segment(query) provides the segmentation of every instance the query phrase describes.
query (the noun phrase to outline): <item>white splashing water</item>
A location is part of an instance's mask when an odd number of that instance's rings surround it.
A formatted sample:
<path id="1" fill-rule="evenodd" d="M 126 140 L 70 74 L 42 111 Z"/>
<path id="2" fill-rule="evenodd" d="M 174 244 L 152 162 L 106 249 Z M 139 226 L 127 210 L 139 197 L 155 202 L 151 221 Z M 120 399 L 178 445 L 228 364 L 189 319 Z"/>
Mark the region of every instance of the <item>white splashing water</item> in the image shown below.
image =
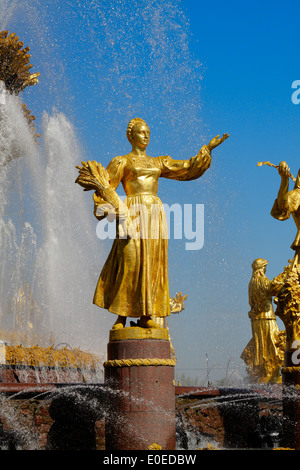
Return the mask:
<path id="1" fill-rule="evenodd" d="M 0 176 L 1 181 L 0 192 L 1 209 L 0 228 L 0 247 L 1 269 L 0 275 L 1 329 L 13 330 L 17 340 L 24 342 L 46 342 L 45 347 L 54 337 L 55 343 L 64 341 L 74 347 L 85 347 L 98 353 L 104 350 L 104 339 L 108 326 L 101 328 L 99 311 L 95 314 L 95 307 L 91 304 L 96 280 L 94 262 L 97 241 L 94 224 L 80 188 L 75 186 L 76 171 L 75 165 L 83 160 L 72 125 L 63 114 L 55 112 L 50 116 L 45 113 L 43 121 L 43 131 L 44 143 L 43 147 L 36 146 L 24 117 L 18 98 L 8 95 L 0 123 L 0 137 L 1 157 Z"/>
<path id="2" fill-rule="evenodd" d="M 19 163 L 19 158 L 30 155 L 34 158 L 37 154 L 33 139 L 25 120 L 19 100 L 6 94 L 2 100 L 0 111 L 0 248 L 1 270 L 0 301 L 1 327 L 15 328 L 19 319 L 16 311 L 20 289 L 26 288 L 29 277 L 34 277 L 36 248 L 36 236 L 30 223 L 24 221 L 22 169 Z M 28 324 L 29 318 L 25 319 L 27 313 L 21 314 L 24 305 L 18 305 L 21 317 L 20 326 L 25 320 Z"/>
<path id="3" fill-rule="evenodd" d="M 1 31 L 5 30 L 11 18 L 15 11 L 15 10 L 18 5 L 18 0 L 1 0 L 0 4 L 1 8 L 0 15 L 0 25 Z"/>
<path id="4" fill-rule="evenodd" d="M 44 114 L 43 127 L 44 149 L 47 160 L 42 177 L 38 185 L 43 223 L 43 244 L 41 248 L 40 257 L 41 268 L 45 273 L 47 297 L 46 304 L 51 305 L 50 330 L 55 331 L 55 323 L 59 319 L 60 333 L 64 332 L 73 344 L 75 338 L 82 343 L 89 344 L 93 338 L 101 336 L 101 328 L 99 322 L 97 327 L 98 311 L 93 310 L 92 301 L 96 278 L 95 275 L 93 258 L 99 249 L 96 242 L 95 223 L 92 219 L 90 208 L 79 187 L 74 185 L 77 174 L 75 166 L 83 159 L 80 150 L 74 130 L 71 124 L 63 114 L 55 112 L 52 116 Z M 96 332 L 92 333 L 96 326 Z"/>

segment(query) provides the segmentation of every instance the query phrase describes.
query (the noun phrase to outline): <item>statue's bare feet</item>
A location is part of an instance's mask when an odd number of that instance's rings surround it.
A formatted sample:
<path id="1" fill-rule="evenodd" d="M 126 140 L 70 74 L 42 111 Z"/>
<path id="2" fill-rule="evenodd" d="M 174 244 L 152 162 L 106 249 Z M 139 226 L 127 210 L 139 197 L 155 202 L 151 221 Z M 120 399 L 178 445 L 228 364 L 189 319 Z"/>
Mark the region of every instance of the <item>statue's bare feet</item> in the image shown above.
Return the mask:
<path id="1" fill-rule="evenodd" d="M 122 316 L 118 316 L 118 317 L 112 328 L 113 329 L 120 329 L 124 327 L 126 323 L 126 317 Z"/>
<path id="2" fill-rule="evenodd" d="M 150 316 L 142 316 L 139 320 L 139 326 L 143 328 L 160 328 L 160 326 L 152 320 Z"/>

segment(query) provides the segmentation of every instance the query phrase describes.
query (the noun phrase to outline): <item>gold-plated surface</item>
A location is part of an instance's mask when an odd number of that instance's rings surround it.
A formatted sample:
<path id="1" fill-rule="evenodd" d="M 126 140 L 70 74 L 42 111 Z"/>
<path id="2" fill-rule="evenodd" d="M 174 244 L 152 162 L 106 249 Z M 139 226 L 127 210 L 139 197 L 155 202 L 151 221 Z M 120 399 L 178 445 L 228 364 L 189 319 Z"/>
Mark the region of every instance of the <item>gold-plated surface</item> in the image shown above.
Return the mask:
<path id="1" fill-rule="evenodd" d="M 162 450 L 162 446 L 156 443 L 154 443 L 148 446 L 148 450 Z"/>
<path id="2" fill-rule="evenodd" d="M 164 328 L 149 328 L 129 327 L 119 329 L 111 329 L 109 335 L 109 341 L 115 341 L 135 339 L 154 339 L 167 340 L 169 339 L 168 330 Z"/>
<path id="3" fill-rule="evenodd" d="M 7 92 L 14 95 L 19 95 L 26 87 L 34 85 L 38 83 L 39 72 L 31 73 L 32 64 L 30 64 L 30 60 L 29 47 L 23 48 L 24 44 L 15 33 L 10 33 L 7 31 L 0 31 L 0 92 Z M 38 143 L 38 138 L 42 135 L 36 132 L 36 128 L 34 122 L 36 118 L 23 102 L 21 106 L 25 117 L 27 121 L 35 142 Z M 2 89 L 2 83 L 4 84 L 5 90 Z"/>
<path id="4" fill-rule="evenodd" d="M 138 358 L 136 359 L 118 359 L 105 361 L 103 365 L 105 369 L 106 368 L 111 368 L 134 367 L 142 367 L 153 366 L 157 367 L 162 366 L 175 367 L 176 363 L 176 360 L 172 359 L 150 358 Z"/>
<path id="5" fill-rule="evenodd" d="M 119 316 L 113 329 L 122 329 L 125 325 L 126 317 L 141 318 L 164 318 L 170 314 L 167 253 L 168 246 L 166 218 L 162 203 L 157 195 L 158 181 L 160 177 L 181 181 L 188 181 L 201 177 L 211 165 L 211 151 L 229 137 L 226 133 L 222 138 L 216 137 L 207 145 L 203 146 L 196 156 L 188 160 L 175 160 L 168 156 L 151 158 L 146 152 L 150 137 L 149 127 L 142 119 L 134 118 L 127 126 L 127 136 L 132 148 L 128 154 L 113 158 L 105 171 L 95 162 L 82 163 L 76 182 L 88 190 L 96 190 L 94 194 L 94 215 L 100 220 L 109 214 L 115 213 L 117 220 L 117 235 L 107 260 L 102 270 L 96 289 L 93 303 Z M 123 206 L 115 190 L 121 182 L 127 197 Z M 133 217 L 132 210 L 138 208 Z"/>
<path id="6" fill-rule="evenodd" d="M 271 211 L 271 215 L 280 221 L 284 221 L 288 219 L 292 216 L 296 225 L 297 231 L 296 237 L 291 246 L 295 253 L 294 257 L 284 271 L 285 275 L 284 284 L 277 297 L 276 301 L 277 305 L 276 314 L 285 324 L 286 332 L 287 349 L 295 348 L 295 342 L 300 341 L 300 169 L 295 180 L 294 188 L 290 190 L 289 186 L 290 170 L 286 162 L 282 161 L 278 167 L 278 172 L 281 178 L 281 181 L 277 197 Z"/>
<path id="7" fill-rule="evenodd" d="M 71 350 L 67 348 L 57 349 L 53 347 L 48 347 L 48 348 L 36 346 L 28 347 L 24 347 L 21 345 L 12 346 L 8 345 L 0 345 L 0 358 L 1 364 L 31 366 L 39 367 L 43 366 L 48 367 L 67 367 L 72 368 L 81 367 L 94 369 L 99 363 L 99 359 L 96 355 L 85 352 L 77 348 Z"/>
<path id="8" fill-rule="evenodd" d="M 253 378 L 262 382 L 276 382 L 280 381 L 280 368 L 283 366 L 285 346 L 285 332 L 280 331 L 277 323 L 272 302 L 272 298 L 277 295 L 283 285 L 282 274 L 270 281 L 265 274 L 268 261 L 263 259 L 259 258 L 252 263 L 252 276 L 248 287 L 249 295 L 249 304 L 251 308 L 249 315 L 251 321 L 252 333 L 252 338 L 240 357 L 245 361 L 249 373 Z"/>
<path id="9" fill-rule="evenodd" d="M 288 273 L 283 286 L 276 298 L 276 302 L 277 306 L 276 310 L 276 314 L 284 323 L 286 330 L 286 347 L 288 350 L 293 349 L 297 349 L 300 342 L 300 268 L 298 264 L 291 269 L 289 265 Z M 294 265 L 292 261 L 290 265 Z"/>
<path id="10" fill-rule="evenodd" d="M 184 297 L 181 292 L 180 293 L 176 293 L 176 296 L 171 299 L 170 300 L 170 307 L 171 313 L 180 313 L 185 307 L 184 301 L 186 300 L 187 296 L 188 295 L 184 295 Z"/>
<path id="11" fill-rule="evenodd" d="M 296 237 L 291 246 L 295 253 L 294 259 L 290 269 L 294 270 L 300 263 L 300 257 L 299 259 L 300 251 L 300 169 L 295 180 L 295 184 L 293 189 L 289 190 L 289 178 L 290 172 L 287 163 L 283 161 L 279 164 L 278 169 L 279 174 L 281 177 L 281 183 L 279 189 L 278 194 L 271 211 L 271 215 L 275 218 L 281 221 L 287 220 L 292 215 L 297 228 L 297 232 Z"/>
<path id="12" fill-rule="evenodd" d="M 9 31 L 0 31 L 0 80 L 3 81 L 8 92 L 17 95 L 27 87 L 38 83 L 39 73 L 31 73 L 30 70 L 33 65 L 29 63 L 31 55 L 29 53 L 30 47 L 23 48 L 24 44 L 14 33 L 9 34 Z"/>

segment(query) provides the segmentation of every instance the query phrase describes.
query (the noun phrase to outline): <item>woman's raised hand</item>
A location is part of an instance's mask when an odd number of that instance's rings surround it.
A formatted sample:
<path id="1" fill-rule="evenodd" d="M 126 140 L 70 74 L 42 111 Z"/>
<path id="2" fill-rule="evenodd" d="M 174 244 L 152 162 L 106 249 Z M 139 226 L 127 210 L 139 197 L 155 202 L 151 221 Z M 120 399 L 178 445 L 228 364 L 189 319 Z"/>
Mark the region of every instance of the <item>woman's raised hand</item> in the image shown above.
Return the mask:
<path id="1" fill-rule="evenodd" d="M 211 140 L 208 145 L 209 149 L 212 150 L 216 147 L 220 145 L 223 142 L 229 137 L 229 135 L 228 133 L 224 133 L 222 137 L 220 139 L 218 135 Z"/>
<path id="2" fill-rule="evenodd" d="M 284 177 L 289 178 L 290 174 L 290 169 L 285 161 L 281 161 L 278 167 L 278 172 L 281 177 Z"/>

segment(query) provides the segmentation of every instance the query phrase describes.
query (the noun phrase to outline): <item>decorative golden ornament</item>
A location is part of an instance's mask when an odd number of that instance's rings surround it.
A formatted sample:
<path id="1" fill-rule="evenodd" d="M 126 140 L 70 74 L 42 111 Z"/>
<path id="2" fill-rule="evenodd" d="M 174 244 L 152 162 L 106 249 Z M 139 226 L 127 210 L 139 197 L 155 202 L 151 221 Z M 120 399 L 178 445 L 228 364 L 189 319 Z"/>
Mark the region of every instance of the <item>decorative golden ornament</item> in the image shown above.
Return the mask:
<path id="1" fill-rule="evenodd" d="M 179 313 L 184 310 L 185 306 L 184 301 L 186 300 L 187 296 L 188 295 L 184 295 L 184 297 L 181 292 L 180 293 L 176 293 L 176 296 L 171 299 L 170 298 L 170 303 L 171 313 Z"/>
<path id="2" fill-rule="evenodd" d="M 120 329 L 111 329 L 109 333 L 109 341 L 117 341 L 135 339 L 148 339 L 165 340 L 169 340 L 169 331 L 165 328 L 141 328 L 136 326 L 134 327 L 128 327 Z"/>
<path id="3" fill-rule="evenodd" d="M 29 63 L 31 55 L 29 53 L 30 48 L 26 46 L 23 50 L 24 44 L 14 33 L 9 34 L 9 31 L 0 31 L 0 80 L 4 82 L 6 89 L 9 93 L 17 95 L 27 87 L 34 85 L 38 82 L 39 73 L 31 73 L 30 70 L 33 65 Z"/>
<path id="4" fill-rule="evenodd" d="M 115 368 L 130 367 L 134 366 L 138 367 L 149 366 L 163 366 L 176 367 L 176 360 L 172 359 L 149 358 L 138 358 L 136 359 L 119 359 L 105 361 L 103 365 L 106 368 Z"/>
<path id="5" fill-rule="evenodd" d="M 162 450 L 162 446 L 158 445 L 160 444 L 154 443 L 148 446 L 148 450 Z"/>
<path id="6" fill-rule="evenodd" d="M 22 365 L 38 367 L 82 368 L 95 369 L 98 364 L 99 366 L 99 359 L 96 355 L 82 351 L 78 348 L 70 349 L 66 347 L 61 349 L 56 349 L 52 346 L 47 348 L 38 346 L 24 347 L 21 345 L 12 346 L 8 345 L 0 345 L 0 358 L 1 364 L 16 366 Z"/>
<path id="7" fill-rule="evenodd" d="M 30 64 L 31 55 L 29 53 L 30 48 L 28 47 L 23 48 L 24 44 L 15 33 L 8 34 L 10 33 L 7 31 L 0 31 L 0 83 L 3 82 L 7 92 L 14 95 L 18 95 L 27 87 L 37 84 L 40 73 L 31 73 L 32 64 Z M 37 133 L 34 123 L 35 118 L 25 104 L 22 104 L 23 113 L 28 123 L 34 139 L 37 144 L 41 134 Z"/>

